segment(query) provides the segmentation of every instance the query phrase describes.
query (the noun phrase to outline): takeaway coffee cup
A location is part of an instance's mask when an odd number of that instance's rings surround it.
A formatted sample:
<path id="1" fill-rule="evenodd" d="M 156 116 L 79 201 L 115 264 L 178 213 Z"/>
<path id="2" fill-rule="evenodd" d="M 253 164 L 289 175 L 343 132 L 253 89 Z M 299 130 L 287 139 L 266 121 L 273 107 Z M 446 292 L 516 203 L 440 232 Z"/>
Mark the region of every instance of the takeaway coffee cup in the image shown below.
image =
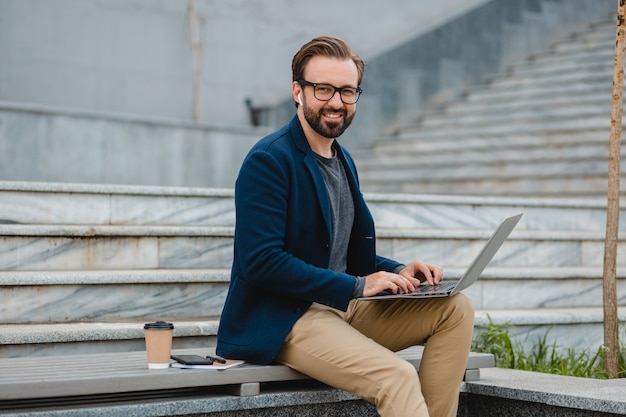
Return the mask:
<path id="1" fill-rule="evenodd" d="M 148 368 L 151 369 L 162 369 L 169 368 L 174 326 L 172 323 L 168 323 L 164 321 L 157 321 L 152 323 L 148 323 L 144 324 L 146 349 L 147 354 Z"/>

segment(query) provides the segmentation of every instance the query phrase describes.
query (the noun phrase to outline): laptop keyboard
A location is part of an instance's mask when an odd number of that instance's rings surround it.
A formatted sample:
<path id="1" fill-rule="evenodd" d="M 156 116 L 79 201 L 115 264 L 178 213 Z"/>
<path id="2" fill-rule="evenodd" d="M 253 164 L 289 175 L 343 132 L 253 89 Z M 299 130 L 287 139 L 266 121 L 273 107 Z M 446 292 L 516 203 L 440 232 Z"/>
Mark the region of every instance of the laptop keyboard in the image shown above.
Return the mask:
<path id="1" fill-rule="evenodd" d="M 446 292 L 454 288 L 456 281 L 445 281 L 435 285 L 421 284 L 413 293 L 439 293 Z"/>

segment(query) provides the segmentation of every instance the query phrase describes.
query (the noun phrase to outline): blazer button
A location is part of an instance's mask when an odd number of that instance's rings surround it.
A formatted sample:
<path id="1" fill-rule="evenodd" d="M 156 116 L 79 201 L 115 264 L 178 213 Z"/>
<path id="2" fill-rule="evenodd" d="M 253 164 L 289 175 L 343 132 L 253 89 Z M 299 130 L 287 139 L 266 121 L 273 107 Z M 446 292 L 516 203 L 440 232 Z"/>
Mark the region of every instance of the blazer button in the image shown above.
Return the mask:
<path id="1" fill-rule="evenodd" d="M 296 314 L 300 314 L 302 311 L 302 309 L 301 308 L 297 308 L 295 311 Z"/>

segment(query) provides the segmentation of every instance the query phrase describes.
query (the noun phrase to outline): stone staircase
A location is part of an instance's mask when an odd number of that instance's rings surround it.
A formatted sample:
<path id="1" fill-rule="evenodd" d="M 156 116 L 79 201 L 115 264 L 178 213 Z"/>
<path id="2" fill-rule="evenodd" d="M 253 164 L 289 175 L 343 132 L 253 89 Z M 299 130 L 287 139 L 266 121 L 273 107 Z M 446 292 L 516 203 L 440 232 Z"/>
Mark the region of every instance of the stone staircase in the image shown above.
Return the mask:
<path id="1" fill-rule="evenodd" d="M 355 153 L 363 187 L 377 224 L 379 253 L 403 261 L 420 258 L 444 265 L 447 278 L 458 278 L 503 217 L 523 211 L 523 219 L 476 285 L 465 291 L 476 304 L 478 330 L 488 322 L 488 316 L 497 323 L 511 322 L 516 339 L 527 343 L 549 330 L 559 345 L 595 348 L 602 344 L 602 273 L 606 208 L 607 143 L 609 135 L 613 23 L 595 24 L 510 69 L 509 73 L 494 77 L 488 85 L 471 89 L 462 100 L 422 115 L 415 124 L 397 126 L 394 137 L 379 141 L 370 153 Z M 176 324 L 174 348 L 214 346 L 221 307 L 228 288 L 234 226 L 233 189 L 23 182 L 0 182 L 0 357 L 143 350 L 143 323 L 161 318 Z M 625 243 L 621 241 L 618 256 L 618 291 L 621 320 L 626 321 Z"/>
<path id="2" fill-rule="evenodd" d="M 214 346 L 219 316 L 228 285 L 234 226 L 233 191 L 222 189 L 11 182 L 0 182 L 0 357 L 14 356 L 143 350 L 143 322 L 162 319 L 176 323 L 174 348 Z M 523 211 L 523 219 L 476 285 L 464 291 L 473 299 L 477 309 L 477 328 L 485 325 L 488 313 L 496 322 L 512 321 L 521 340 L 534 331 L 542 333 L 553 326 L 552 334 L 567 346 L 599 346 L 602 342 L 602 256 L 604 241 L 605 203 L 599 199 L 496 197 L 390 194 L 366 194 L 377 223 L 380 253 L 406 262 L 417 257 L 445 265 L 446 277 L 459 277 L 503 217 Z M 620 306 L 626 305 L 626 276 L 619 275 Z M 626 256 L 620 255 L 619 267 L 626 265 Z"/>
<path id="3" fill-rule="evenodd" d="M 608 21 L 590 25 L 551 45 L 548 49 L 510 67 L 507 72 L 491 77 L 487 84 L 470 88 L 459 100 L 451 100 L 441 108 L 423 113 L 412 123 L 395 126 L 393 135 L 377 142 L 371 152 L 357 154 L 363 188 L 367 191 L 452 194 L 466 195 L 606 197 L 608 164 L 608 146 L 610 126 L 615 23 Z M 622 180 L 622 188 L 626 189 L 626 181 Z"/>

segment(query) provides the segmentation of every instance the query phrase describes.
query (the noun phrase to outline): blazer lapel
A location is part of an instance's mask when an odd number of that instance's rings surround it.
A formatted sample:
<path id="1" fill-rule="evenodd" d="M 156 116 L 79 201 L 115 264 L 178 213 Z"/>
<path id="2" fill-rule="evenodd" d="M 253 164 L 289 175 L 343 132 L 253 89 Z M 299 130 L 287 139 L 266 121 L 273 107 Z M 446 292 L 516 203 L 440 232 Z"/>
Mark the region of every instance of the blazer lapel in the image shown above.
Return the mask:
<path id="1" fill-rule="evenodd" d="M 325 221 L 329 236 L 332 236 L 332 224 L 330 203 L 327 189 L 317 161 L 311 150 L 309 151 L 305 157 L 304 161 L 313 181 L 316 193 L 316 197 Z"/>
<path id="2" fill-rule="evenodd" d="M 295 145 L 304 155 L 304 164 L 313 182 L 316 194 L 317 201 L 320 207 L 328 232 L 328 236 L 332 236 L 332 224 L 330 203 L 327 189 L 320 169 L 317 161 L 307 141 L 297 116 L 294 116 L 290 123 L 290 128 Z"/>

